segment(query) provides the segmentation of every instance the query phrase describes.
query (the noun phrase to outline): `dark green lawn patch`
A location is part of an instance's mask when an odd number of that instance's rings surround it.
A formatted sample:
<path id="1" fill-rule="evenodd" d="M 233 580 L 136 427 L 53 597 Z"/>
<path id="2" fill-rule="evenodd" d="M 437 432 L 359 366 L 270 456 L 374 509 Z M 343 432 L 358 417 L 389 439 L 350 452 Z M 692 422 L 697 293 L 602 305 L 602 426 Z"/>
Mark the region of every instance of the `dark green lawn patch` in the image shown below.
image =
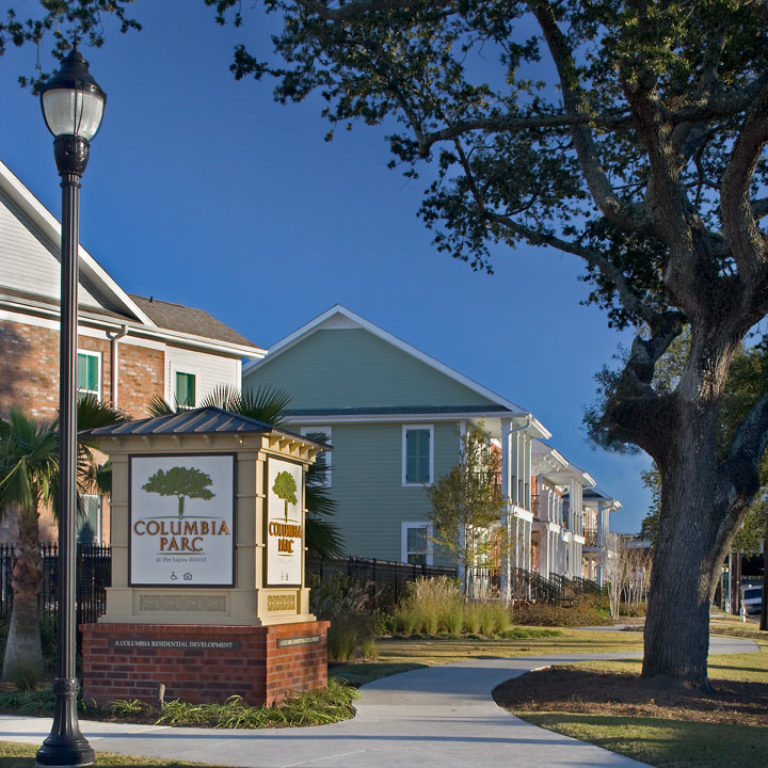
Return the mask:
<path id="1" fill-rule="evenodd" d="M 737 724 L 679 720 L 668 718 L 595 715 L 583 713 L 541 712 L 523 712 L 519 715 L 529 722 L 619 753 L 658 768 L 755 768 L 766 765 L 768 750 L 768 727 Z"/>

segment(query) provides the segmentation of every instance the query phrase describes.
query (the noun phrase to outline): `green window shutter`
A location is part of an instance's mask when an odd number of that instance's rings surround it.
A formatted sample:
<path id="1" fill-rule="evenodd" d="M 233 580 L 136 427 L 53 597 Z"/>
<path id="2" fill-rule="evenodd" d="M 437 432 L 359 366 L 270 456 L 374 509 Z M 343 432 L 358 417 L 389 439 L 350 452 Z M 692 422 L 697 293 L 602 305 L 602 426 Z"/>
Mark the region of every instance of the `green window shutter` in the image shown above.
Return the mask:
<path id="1" fill-rule="evenodd" d="M 187 408 L 194 408 L 196 403 L 195 392 L 195 374 L 176 372 L 176 400 L 177 406 Z"/>
<path id="2" fill-rule="evenodd" d="M 422 484 L 430 482 L 430 429 L 409 429 L 406 433 L 406 484 Z"/>
<path id="3" fill-rule="evenodd" d="M 82 353 L 78 353 L 77 358 L 77 385 L 78 391 L 82 393 L 86 392 L 98 394 L 99 386 L 99 357 L 95 355 L 90 355 Z"/>

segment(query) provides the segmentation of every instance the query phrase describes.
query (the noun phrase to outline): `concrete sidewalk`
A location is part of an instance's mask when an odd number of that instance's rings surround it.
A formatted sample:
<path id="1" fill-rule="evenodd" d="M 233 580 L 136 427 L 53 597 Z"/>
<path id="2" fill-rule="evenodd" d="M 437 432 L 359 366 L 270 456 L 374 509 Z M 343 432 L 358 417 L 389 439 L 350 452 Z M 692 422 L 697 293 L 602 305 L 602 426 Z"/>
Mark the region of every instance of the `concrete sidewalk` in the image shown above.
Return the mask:
<path id="1" fill-rule="evenodd" d="M 392 768 L 402 765 L 429 768 L 639 768 L 644 764 L 525 723 L 495 705 L 491 696 L 493 687 L 528 670 L 552 664 L 597 658 L 627 658 L 627 654 L 479 659 L 404 673 L 385 678 L 363 687 L 356 718 L 332 725 L 304 728 L 252 730 L 221 730 L 134 725 L 81 721 L 81 730 L 95 750 L 250 768 Z M 40 744 L 50 731 L 50 719 L 0 716 L 0 739 Z M 712 653 L 737 653 L 757 650 L 757 646 L 749 640 L 711 637 Z"/>

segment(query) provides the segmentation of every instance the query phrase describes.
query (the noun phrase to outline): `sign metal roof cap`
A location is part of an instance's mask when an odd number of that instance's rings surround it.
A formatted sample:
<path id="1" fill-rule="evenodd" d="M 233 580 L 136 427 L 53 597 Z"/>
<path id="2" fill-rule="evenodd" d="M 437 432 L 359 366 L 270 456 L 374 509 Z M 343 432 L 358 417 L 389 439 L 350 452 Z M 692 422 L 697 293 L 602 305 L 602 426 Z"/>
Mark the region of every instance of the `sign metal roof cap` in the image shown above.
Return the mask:
<path id="1" fill-rule="evenodd" d="M 173 414 L 134 420 L 122 421 L 111 425 L 81 431 L 79 435 L 85 437 L 111 437 L 161 435 L 243 434 L 279 434 L 312 445 L 323 451 L 332 450 L 329 446 L 293 432 L 276 428 L 272 425 L 246 416 L 230 412 L 217 407 L 202 407 L 202 408 L 180 411 Z"/>

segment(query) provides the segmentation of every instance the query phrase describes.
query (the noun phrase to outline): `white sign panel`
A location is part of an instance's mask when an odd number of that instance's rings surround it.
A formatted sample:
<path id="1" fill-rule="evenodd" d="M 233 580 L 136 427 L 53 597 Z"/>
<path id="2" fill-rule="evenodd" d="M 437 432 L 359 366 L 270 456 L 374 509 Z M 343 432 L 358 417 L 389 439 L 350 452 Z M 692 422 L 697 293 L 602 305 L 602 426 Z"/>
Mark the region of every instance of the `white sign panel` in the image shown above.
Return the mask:
<path id="1" fill-rule="evenodd" d="M 234 582 L 234 455 L 178 454 L 180 455 L 131 456 L 130 521 L 130 580 L 132 585 L 175 586 L 232 586 Z"/>
<path id="2" fill-rule="evenodd" d="M 266 536 L 267 566 L 266 583 L 270 586 L 302 586 L 302 576 L 304 536 L 303 527 L 303 469 L 301 465 L 270 458 L 268 462 L 267 479 L 268 483 L 267 528 Z"/>

